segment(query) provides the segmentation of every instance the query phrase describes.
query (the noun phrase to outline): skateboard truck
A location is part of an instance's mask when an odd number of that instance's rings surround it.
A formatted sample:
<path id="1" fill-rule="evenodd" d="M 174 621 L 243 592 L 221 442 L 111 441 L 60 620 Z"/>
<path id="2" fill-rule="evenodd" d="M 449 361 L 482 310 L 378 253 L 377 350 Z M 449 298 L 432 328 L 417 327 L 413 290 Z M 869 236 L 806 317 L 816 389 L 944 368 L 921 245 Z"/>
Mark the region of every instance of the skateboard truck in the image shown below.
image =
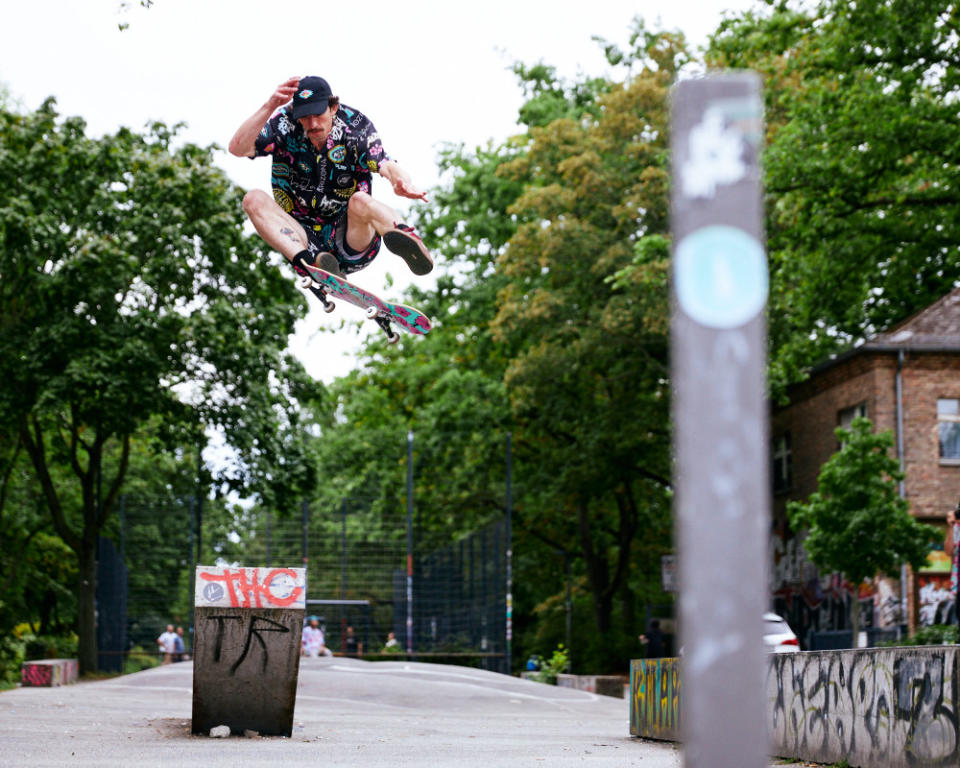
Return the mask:
<path id="1" fill-rule="evenodd" d="M 329 313 L 335 309 L 335 303 L 328 298 L 326 290 L 322 287 L 317 285 L 309 275 L 300 276 L 299 283 L 301 288 L 310 290 L 321 301 L 324 312 Z"/>

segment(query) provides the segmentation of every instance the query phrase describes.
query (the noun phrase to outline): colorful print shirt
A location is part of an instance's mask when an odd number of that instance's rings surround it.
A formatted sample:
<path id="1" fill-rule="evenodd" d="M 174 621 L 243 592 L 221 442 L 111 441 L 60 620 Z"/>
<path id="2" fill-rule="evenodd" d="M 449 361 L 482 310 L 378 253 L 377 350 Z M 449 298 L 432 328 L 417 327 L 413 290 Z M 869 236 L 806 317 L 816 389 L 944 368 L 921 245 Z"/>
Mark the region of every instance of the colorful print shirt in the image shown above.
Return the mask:
<path id="1" fill-rule="evenodd" d="M 388 158 L 373 123 L 360 112 L 341 103 L 336 114 L 330 134 L 322 151 L 316 149 L 310 142 L 300 124 L 292 118 L 292 107 L 288 105 L 273 115 L 258 135 L 255 146 L 255 156 L 273 156 L 271 184 L 276 202 L 302 224 L 315 227 L 336 218 L 345 207 L 350 197 L 357 191 L 370 192 L 372 176 Z"/>

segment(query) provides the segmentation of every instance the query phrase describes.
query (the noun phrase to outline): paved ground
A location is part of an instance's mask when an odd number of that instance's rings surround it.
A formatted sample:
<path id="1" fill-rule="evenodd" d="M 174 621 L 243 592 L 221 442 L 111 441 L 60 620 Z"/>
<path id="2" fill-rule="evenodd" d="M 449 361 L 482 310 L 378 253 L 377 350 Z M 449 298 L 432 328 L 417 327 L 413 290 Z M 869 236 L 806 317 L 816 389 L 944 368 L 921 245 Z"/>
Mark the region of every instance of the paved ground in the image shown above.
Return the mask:
<path id="1" fill-rule="evenodd" d="M 185 766 L 356 766 L 488 768 L 531 766 L 640 766 L 644 768 L 680 768 L 680 754 L 674 746 L 630 738 L 627 701 L 562 689 L 469 668 L 402 662 L 372 662 L 338 659 L 305 659 L 301 666 L 293 737 L 215 739 L 190 735 L 192 664 L 181 663 L 109 680 L 51 689 L 27 688 L 0 693 L 0 764 L 7 766 Z"/>

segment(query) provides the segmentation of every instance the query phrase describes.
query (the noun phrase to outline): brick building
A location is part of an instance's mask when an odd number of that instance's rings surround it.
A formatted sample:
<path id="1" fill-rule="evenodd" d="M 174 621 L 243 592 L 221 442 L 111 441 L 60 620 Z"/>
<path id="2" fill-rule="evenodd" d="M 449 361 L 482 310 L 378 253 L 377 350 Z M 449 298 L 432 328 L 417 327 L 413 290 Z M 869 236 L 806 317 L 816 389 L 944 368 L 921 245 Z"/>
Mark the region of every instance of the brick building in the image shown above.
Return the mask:
<path id="1" fill-rule="evenodd" d="M 891 430 L 896 438 L 896 451 L 906 475 L 900 491 L 909 502 L 912 515 L 943 528 L 947 511 L 960 500 L 960 288 L 885 333 L 876 335 L 863 344 L 814 368 L 809 378 L 788 390 L 790 405 L 773 411 L 771 427 L 774 495 L 772 591 L 775 605 L 803 639 L 809 631 L 848 628 L 849 604 L 854 587 L 835 576 L 821 576 L 807 560 L 799 539 L 790 532 L 785 519 L 786 502 L 805 499 L 816 490 L 820 467 L 839 447 L 833 429 L 847 425 L 857 416 L 867 416 L 879 430 Z M 949 591 L 949 569 L 940 542 L 934 547 L 927 568 L 917 573 L 892 574 L 857 589 L 862 608 L 863 626 L 890 627 L 905 623 L 911 627 L 942 622 L 953 606 Z M 901 576 L 906 578 L 906 594 L 900 593 Z"/>

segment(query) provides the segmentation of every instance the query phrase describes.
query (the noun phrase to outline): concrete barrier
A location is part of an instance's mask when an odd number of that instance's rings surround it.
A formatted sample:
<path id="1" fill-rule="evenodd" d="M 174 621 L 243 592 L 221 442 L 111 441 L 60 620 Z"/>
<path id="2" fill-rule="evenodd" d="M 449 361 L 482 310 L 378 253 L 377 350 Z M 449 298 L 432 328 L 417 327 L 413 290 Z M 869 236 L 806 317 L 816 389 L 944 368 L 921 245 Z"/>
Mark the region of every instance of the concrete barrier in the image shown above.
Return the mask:
<path id="1" fill-rule="evenodd" d="M 850 765 L 877 768 L 960 766 L 960 692 L 958 688 L 958 665 L 960 650 L 957 646 L 922 647 L 829 651 L 774 655 L 770 660 L 767 677 L 768 714 L 772 748 L 776 755 L 828 763 L 846 760 Z"/>
<path id="2" fill-rule="evenodd" d="M 653 659 L 632 660 L 630 670 L 630 735 L 646 738 L 680 741 L 680 709 L 681 683 L 679 669 L 680 663 L 678 658 L 657 658 Z"/>
<path id="3" fill-rule="evenodd" d="M 228 725 L 232 733 L 241 734 L 248 730 L 265 735 L 291 736 L 299 666 L 301 635 L 305 604 L 305 570 L 301 568 L 239 568 L 199 566 L 196 574 L 192 733 L 209 733 L 215 726 Z"/>
<path id="4" fill-rule="evenodd" d="M 773 754 L 779 757 L 830 764 L 845 761 L 848 765 L 875 768 L 937 768 L 960 765 L 960 645 L 771 654 L 766 663 L 767 724 Z M 678 659 L 635 660 L 631 666 L 630 733 L 635 736 L 679 741 L 682 687 Z"/>
<path id="5" fill-rule="evenodd" d="M 56 687 L 76 682 L 78 678 L 78 661 L 74 659 L 45 659 L 22 662 L 21 671 L 21 684 L 25 687 Z"/>
<path id="6" fill-rule="evenodd" d="M 557 686 L 579 690 L 624 699 L 624 689 L 627 683 L 627 677 L 616 675 L 587 675 L 557 674 Z"/>

